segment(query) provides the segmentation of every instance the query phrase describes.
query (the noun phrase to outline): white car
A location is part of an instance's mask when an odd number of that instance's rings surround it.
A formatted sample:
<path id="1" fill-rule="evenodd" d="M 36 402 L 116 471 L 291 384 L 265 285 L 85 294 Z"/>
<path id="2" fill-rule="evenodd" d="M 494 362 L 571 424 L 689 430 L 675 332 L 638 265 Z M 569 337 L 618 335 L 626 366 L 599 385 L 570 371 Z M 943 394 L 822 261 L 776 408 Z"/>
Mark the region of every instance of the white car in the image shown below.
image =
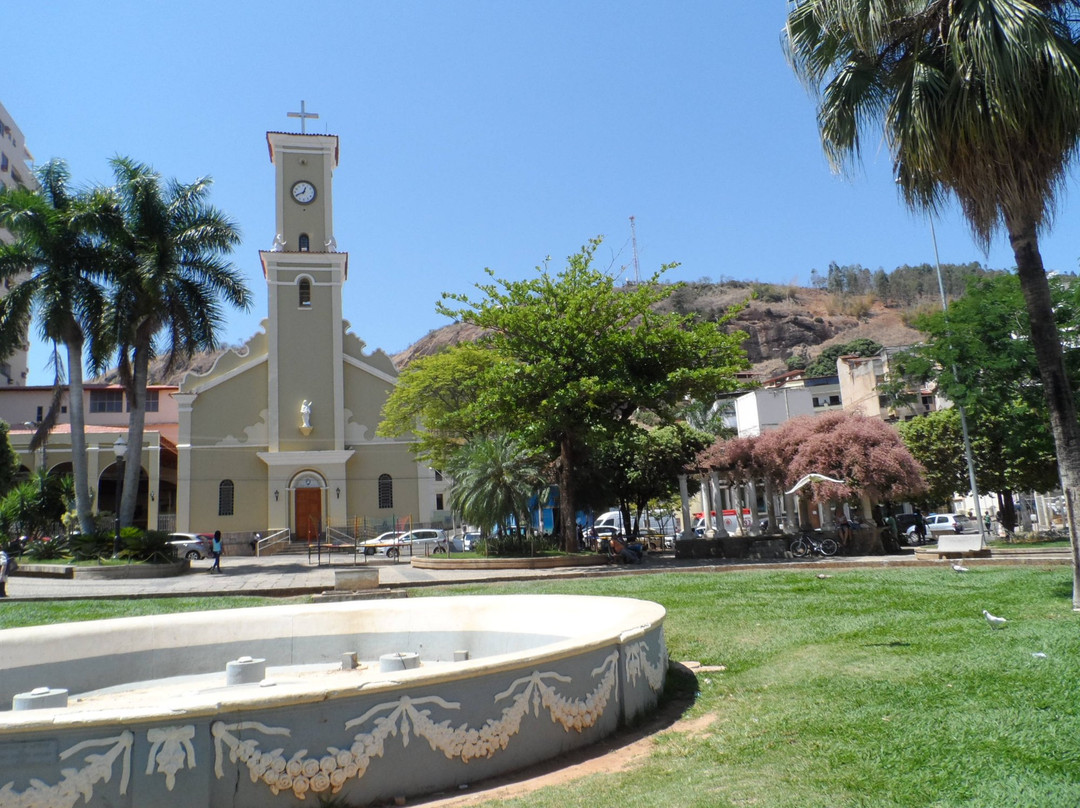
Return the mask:
<path id="1" fill-rule="evenodd" d="M 925 521 L 927 533 L 931 535 L 940 534 L 962 534 L 968 526 L 969 520 L 962 514 L 944 513 L 946 514 L 931 514 L 925 517 Z M 915 535 L 915 525 L 911 525 L 906 532 L 909 536 Z"/>
<path id="2" fill-rule="evenodd" d="M 471 532 L 467 532 L 462 534 L 448 537 L 449 547 L 450 552 L 467 552 L 473 550 L 476 545 L 480 540 L 480 533 Z M 447 545 L 446 541 L 440 541 L 432 551 L 434 553 L 443 553 L 447 552 Z"/>
<path id="3" fill-rule="evenodd" d="M 398 544 L 398 539 L 405 533 L 402 531 L 389 531 L 379 535 L 373 539 L 367 540 L 360 543 L 364 555 L 373 555 L 381 551 L 385 551 Z"/>
<path id="4" fill-rule="evenodd" d="M 445 542 L 446 536 L 445 531 L 440 529 L 418 529 L 406 532 L 392 531 L 380 535 L 374 539 L 360 543 L 365 555 L 373 555 L 383 550 L 389 559 L 397 559 L 403 548 L 408 548 L 411 554 L 424 554 L 425 550 L 429 552 L 439 552 L 438 543 Z"/>

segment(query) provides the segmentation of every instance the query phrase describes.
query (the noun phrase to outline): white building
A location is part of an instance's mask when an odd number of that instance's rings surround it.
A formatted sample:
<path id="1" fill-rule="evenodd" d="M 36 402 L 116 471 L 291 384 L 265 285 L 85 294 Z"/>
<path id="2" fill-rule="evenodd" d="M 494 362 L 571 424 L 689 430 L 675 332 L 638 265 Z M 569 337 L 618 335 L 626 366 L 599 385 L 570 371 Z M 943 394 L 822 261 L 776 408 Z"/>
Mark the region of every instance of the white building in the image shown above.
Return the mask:
<path id="1" fill-rule="evenodd" d="M 38 187 L 32 168 L 33 156 L 26 146 L 22 132 L 4 106 L 0 103 L 0 189 L 25 187 L 33 189 Z M 25 385 L 28 371 L 28 348 L 24 343 L 24 347 L 0 363 L 0 385 Z M 10 243 L 11 233 L 0 227 L 0 241 Z M 0 289 L 0 296 L 6 294 L 9 285 Z"/>

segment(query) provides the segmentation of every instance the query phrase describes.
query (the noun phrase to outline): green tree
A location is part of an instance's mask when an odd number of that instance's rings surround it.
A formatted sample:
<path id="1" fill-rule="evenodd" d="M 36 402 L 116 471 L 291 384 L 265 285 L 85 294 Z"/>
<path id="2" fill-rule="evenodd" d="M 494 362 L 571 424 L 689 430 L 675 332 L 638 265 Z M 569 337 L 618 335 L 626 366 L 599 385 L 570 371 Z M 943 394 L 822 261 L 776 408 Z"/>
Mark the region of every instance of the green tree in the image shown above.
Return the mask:
<path id="1" fill-rule="evenodd" d="M 448 494 L 450 506 L 459 513 L 466 522 L 478 525 L 486 533 L 498 526 L 506 535 L 511 516 L 519 527 L 529 525 L 529 499 L 550 485 L 543 473 L 544 463 L 524 449 L 506 434 L 489 437 L 478 437 L 462 445 L 445 464 L 452 479 Z"/>
<path id="2" fill-rule="evenodd" d="M 127 390 L 129 406 L 128 444 L 120 516 L 121 525 L 132 524 L 139 486 L 149 364 L 160 348 L 169 357 L 166 372 L 174 361 L 188 358 L 197 351 L 215 349 L 225 313 L 222 303 L 244 309 L 250 306 L 250 294 L 239 271 L 225 258 L 240 241 L 239 230 L 230 219 L 207 202 L 211 180 L 205 177 L 188 184 L 166 182 L 148 166 L 120 156 L 112 160 L 116 181 L 116 196 L 120 217 L 108 235 L 116 260 L 109 331 L 117 340 L 118 370 Z"/>
<path id="3" fill-rule="evenodd" d="M 10 444 L 9 433 L 9 425 L 0 419 L 0 497 L 5 494 L 15 485 L 20 465 L 19 457 Z"/>
<path id="4" fill-rule="evenodd" d="M 539 266 L 535 278 L 519 281 L 497 279 L 477 287 L 484 297 L 475 301 L 466 296 L 445 294 L 438 310 L 451 318 L 475 324 L 487 332 L 478 345 L 499 357 L 462 415 L 510 434 L 527 450 L 552 459 L 559 488 L 562 540 L 567 551 L 576 548 L 574 470 L 587 449 L 587 440 L 597 429 L 630 420 L 639 409 L 651 410 L 664 422 L 674 421 L 677 408 L 687 396 L 708 398 L 735 387 L 735 372 L 749 366 L 740 345 L 745 336 L 742 332 L 724 333 L 729 317 L 715 323 L 698 322 L 693 316 L 656 312 L 653 307 L 678 289 L 678 285 L 659 285 L 660 272 L 644 282 L 624 289 L 616 288 L 613 278 L 591 266 L 600 239 L 594 239 L 568 259 L 568 266 L 555 276 Z"/>
<path id="5" fill-rule="evenodd" d="M 1015 0 L 901 0 L 867 3 L 862 0 L 793 0 L 787 20 L 786 47 L 795 72 L 819 95 L 818 122 L 826 155 L 838 170 L 858 161 L 863 128 L 880 123 L 892 155 L 897 186 L 906 203 L 914 209 L 934 211 L 948 196 L 956 196 L 977 240 L 986 247 L 1002 226 L 1009 236 L 1029 317 L 1031 338 L 1047 402 L 1070 523 L 1073 564 L 1073 606 L 1080 607 L 1080 423 L 1057 332 L 1038 237 L 1047 222 L 1080 138 L 1080 23 L 1075 0 L 1046 0 L 1037 4 Z"/>
<path id="6" fill-rule="evenodd" d="M 23 536 L 35 540 L 50 534 L 54 537 L 59 535 L 61 519 L 65 511 L 64 495 L 69 485 L 66 477 L 50 475 L 43 469 L 38 469 L 30 479 L 17 484 L 0 499 L 0 529 L 10 536 Z"/>
<path id="7" fill-rule="evenodd" d="M 902 357 L 903 365 L 923 380 L 932 380 L 944 396 L 964 406 L 968 413 L 978 483 L 981 490 L 998 492 L 1001 520 L 1010 528 L 1013 524 L 1013 491 L 1046 490 L 1058 486 L 1048 415 L 1032 343 L 1027 337 L 1028 319 L 1018 277 L 1004 273 L 971 280 L 966 294 L 949 304 L 948 311 L 921 315 L 913 322 L 928 338 Z M 1054 278 L 1049 280 L 1056 324 L 1063 341 L 1070 380 L 1075 386 L 1080 377 L 1080 351 L 1069 337 L 1080 325 L 1080 286 L 1071 279 Z M 956 490 L 968 490 L 967 483 Z"/>
<path id="8" fill-rule="evenodd" d="M 959 413 L 954 407 L 896 424 L 904 444 L 925 470 L 923 477 L 926 484 L 925 501 L 935 506 L 950 502 L 956 492 L 967 491 L 970 487 L 964 452 Z"/>
<path id="9" fill-rule="evenodd" d="M 812 362 L 805 369 L 805 376 L 810 377 L 818 377 L 835 376 L 837 372 L 836 362 L 839 357 L 851 355 L 866 357 L 875 356 L 883 349 L 882 345 L 868 338 L 860 338 L 843 344 L 829 346 Z"/>
<path id="10" fill-rule="evenodd" d="M 415 456 L 429 462 L 433 467 L 445 470 L 450 459 L 466 442 L 486 436 L 485 423 L 471 416 L 469 405 L 479 393 L 489 372 L 494 372 L 498 358 L 496 354 L 471 343 L 463 343 L 411 363 L 402 371 L 392 392 L 383 407 L 377 435 L 389 437 L 411 434 L 415 440 L 410 446 Z"/>
<path id="11" fill-rule="evenodd" d="M 31 320 L 36 319 L 41 336 L 54 346 L 55 391 L 52 404 L 31 445 L 33 451 L 47 436 L 59 413 L 64 371 L 57 347 L 63 345 L 67 354 L 68 399 L 76 505 L 80 527 L 86 533 L 93 529 L 89 488 L 83 402 L 83 354 L 88 348 L 93 366 L 101 356 L 100 340 L 106 305 L 101 285 L 107 273 L 99 233 L 111 210 L 111 201 L 100 188 L 78 193 L 70 189 L 70 174 L 64 161 L 52 160 L 36 171 L 42 190 L 12 189 L 0 192 L 0 224 L 16 237 L 12 245 L 0 245 L 0 278 L 16 284 L 0 302 L 0 355 L 7 356 L 24 343 Z"/>
<path id="12" fill-rule="evenodd" d="M 638 520 L 651 501 L 669 501 L 678 491 L 678 477 L 700 452 L 712 443 L 716 436 L 696 429 L 683 423 L 676 423 L 655 428 L 644 428 L 629 422 L 610 436 L 593 455 L 597 462 L 596 470 L 618 502 L 624 525 L 631 526 L 628 530 L 629 535 L 639 536 Z"/>

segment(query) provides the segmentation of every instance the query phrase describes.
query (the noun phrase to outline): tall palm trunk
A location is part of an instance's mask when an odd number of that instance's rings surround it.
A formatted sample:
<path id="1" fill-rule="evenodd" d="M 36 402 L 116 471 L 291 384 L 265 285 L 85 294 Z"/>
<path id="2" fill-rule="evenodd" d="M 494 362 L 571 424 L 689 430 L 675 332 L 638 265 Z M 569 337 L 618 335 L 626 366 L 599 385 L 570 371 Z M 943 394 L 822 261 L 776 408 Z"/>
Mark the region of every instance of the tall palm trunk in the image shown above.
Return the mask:
<path id="1" fill-rule="evenodd" d="M 91 534 L 95 531 L 89 489 L 87 451 L 85 431 L 84 398 L 82 365 L 84 340 L 80 332 L 66 341 L 69 389 L 69 410 L 71 431 L 72 465 L 77 515 L 80 531 L 84 534 Z"/>
<path id="2" fill-rule="evenodd" d="M 133 370 L 128 392 L 130 410 L 129 415 L 128 445 L 125 461 L 124 483 L 121 502 L 120 517 L 121 525 L 128 526 L 133 524 L 138 497 L 141 474 L 142 446 L 145 427 L 145 414 L 146 392 L 148 383 L 149 349 L 138 344 L 133 353 Z M 156 529 L 156 525 L 147 524 L 148 529 Z"/>
<path id="3" fill-rule="evenodd" d="M 1030 333 L 1048 407 L 1069 525 L 1073 567 L 1073 608 L 1080 611 L 1080 481 L 1080 430 L 1074 396 L 1067 374 L 1059 336 L 1055 323 L 1049 286 L 1040 252 L 1034 222 L 1006 221 L 1009 232 L 1030 324 Z"/>

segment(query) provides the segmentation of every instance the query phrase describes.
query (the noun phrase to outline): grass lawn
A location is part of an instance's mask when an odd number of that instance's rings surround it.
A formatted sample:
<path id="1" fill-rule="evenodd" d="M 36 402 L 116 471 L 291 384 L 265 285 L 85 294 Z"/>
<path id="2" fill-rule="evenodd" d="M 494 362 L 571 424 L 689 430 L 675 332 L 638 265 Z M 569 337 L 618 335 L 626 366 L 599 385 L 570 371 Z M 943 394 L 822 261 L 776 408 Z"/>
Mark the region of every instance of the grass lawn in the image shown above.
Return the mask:
<path id="1" fill-rule="evenodd" d="M 1070 567 L 978 567 L 959 575 L 948 568 L 838 571 L 818 579 L 820 567 L 718 574 L 656 574 L 558 582 L 548 581 L 415 591 L 412 596 L 538 592 L 622 595 L 656 600 L 669 609 L 665 629 L 671 658 L 726 666 L 726 671 L 698 673 L 696 701 L 685 717 L 696 719 L 693 730 L 658 735 L 650 758 L 626 772 L 595 776 L 497 803 L 501 806 L 619 808 L 756 806 L 801 808 L 849 806 L 1080 806 L 1080 615 L 1072 613 Z M 117 614 L 159 603 L 162 612 L 189 604 L 171 601 L 119 601 Z M 10 603 L 0 608 L 3 625 L 18 624 L 21 609 L 42 605 Z M 1010 620 L 1003 629 L 993 631 L 980 614 L 983 608 Z M 86 606 L 72 605 L 74 617 L 87 617 Z M 50 619 L 64 619 L 64 603 L 59 608 Z"/>

